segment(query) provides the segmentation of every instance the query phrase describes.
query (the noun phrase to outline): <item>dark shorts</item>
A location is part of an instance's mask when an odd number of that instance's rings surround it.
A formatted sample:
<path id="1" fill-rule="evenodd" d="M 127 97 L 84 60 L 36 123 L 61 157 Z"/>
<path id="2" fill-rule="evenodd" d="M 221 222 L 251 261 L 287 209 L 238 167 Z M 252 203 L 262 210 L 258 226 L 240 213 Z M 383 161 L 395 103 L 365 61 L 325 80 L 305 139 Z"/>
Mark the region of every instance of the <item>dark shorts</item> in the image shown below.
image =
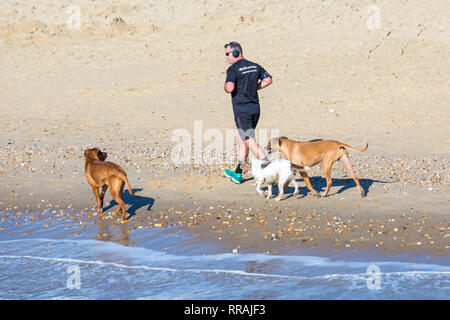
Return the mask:
<path id="1" fill-rule="evenodd" d="M 260 116 L 260 112 L 259 105 L 256 106 L 251 106 L 248 108 L 234 108 L 235 122 L 237 128 L 240 136 L 243 141 L 244 141 L 250 138 L 255 138 L 255 130 Z"/>

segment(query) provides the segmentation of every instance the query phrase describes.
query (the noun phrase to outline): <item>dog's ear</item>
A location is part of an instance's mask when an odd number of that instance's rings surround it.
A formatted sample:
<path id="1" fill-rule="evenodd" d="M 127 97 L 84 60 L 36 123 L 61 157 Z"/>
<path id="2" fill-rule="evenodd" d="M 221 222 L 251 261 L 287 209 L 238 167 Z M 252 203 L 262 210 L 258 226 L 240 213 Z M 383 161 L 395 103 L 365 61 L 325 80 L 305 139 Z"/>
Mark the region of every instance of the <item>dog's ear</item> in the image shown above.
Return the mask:
<path id="1" fill-rule="evenodd" d="M 266 162 L 261 164 L 261 168 L 264 169 L 269 165 L 272 163 L 269 161 L 270 162 Z"/>
<path id="2" fill-rule="evenodd" d="M 100 159 L 101 161 L 105 161 L 107 157 L 107 153 L 105 152 L 101 152 L 101 156 Z"/>
<path id="3" fill-rule="evenodd" d="M 280 145 L 281 147 L 281 142 L 279 137 L 275 138 L 272 139 L 272 144 L 279 147 Z"/>
<path id="4" fill-rule="evenodd" d="M 272 140 L 275 145 L 279 147 L 281 147 L 281 146 L 283 143 L 283 139 L 287 139 L 286 140 L 289 138 L 282 136 L 284 137 L 273 138 L 273 140 Z"/>
<path id="5" fill-rule="evenodd" d="M 84 157 L 88 156 L 87 155 L 87 150 L 85 150 L 84 153 Z"/>
<path id="6" fill-rule="evenodd" d="M 288 138 L 284 136 L 276 138 L 278 139 L 278 146 L 281 146 L 282 144 L 282 139 L 284 139 L 288 140 Z"/>

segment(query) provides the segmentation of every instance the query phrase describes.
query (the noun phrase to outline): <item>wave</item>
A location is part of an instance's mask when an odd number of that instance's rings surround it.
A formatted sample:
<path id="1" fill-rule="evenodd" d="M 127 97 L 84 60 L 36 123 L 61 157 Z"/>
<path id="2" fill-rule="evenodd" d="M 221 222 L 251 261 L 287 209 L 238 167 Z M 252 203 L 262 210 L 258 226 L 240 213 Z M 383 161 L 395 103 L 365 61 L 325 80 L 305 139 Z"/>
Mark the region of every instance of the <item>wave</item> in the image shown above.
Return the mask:
<path id="1" fill-rule="evenodd" d="M 23 255 L 1 255 L 0 258 L 12 258 L 17 259 L 21 257 L 31 259 L 37 259 L 76 263 L 101 264 L 107 264 L 111 266 L 126 268 L 151 268 L 148 270 L 196 272 L 224 272 L 253 276 L 269 276 L 304 279 L 306 277 L 299 277 L 292 275 L 275 275 L 238 270 L 204 269 L 195 269 L 160 267 L 161 264 L 181 265 L 188 260 L 191 264 L 230 265 L 241 265 L 245 263 L 253 263 L 263 265 L 270 262 L 277 262 L 280 266 L 284 264 L 310 269 L 314 268 L 356 270 L 364 270 L 364 275 L 368 265 L 376 265 L 385 270 L 384 274 L 392 274 L 416 272 L 450 274 L 450 266 L 446 265 L 405 261 L 369 261 L 347 260 L 333 260 L 327 257 L 290 255 L 274 255 L 250 253 L 225 253 L 206 255 L 177 255 L 159 251 L 148 248 L 124 246 L 113 242 L 105 242 L 96 240 L 66 239 L 57 240 L 53 239 L 37 238 L 39 239 L 21 239 L 0 241 L 0 254 L 11 250 L 29 253 L 39 251 L 42 246 L 46 247 L 47 256 Z M 100 256 L 104 260 L 85 260 L 77 259 L 78 255 L 85 256 L 87 252 L 92 256 Z M 130 264 L 120 264 L 110 260 L 128 260 Z M 18 248 L 8 248 L 7 244 L 17 244 Z M 330 273 L 326 276 L 338 276 L 339 274 Z M 358 274 L 358 272 L 351 272 L 351 274 Z M 68 253 L 73 255 L 67 257 Z M 308 278 L 314 275 L 309 274 Z"/>
<path id="2" fill-rule="evenodd" d="M 67 239 L 56 240 L 39 238 L 0 241 L 0 298 L 41 299 L 204 299 L 372 299 L 420 298 L 446 299 L 450 286 L 450 266 L 392 261 L 363 261 L 333 260 L 325 257 L 305 256 L 275 256 L 251 253 L 198 255 L 174 254 L 141 247 L 129 247 L 114 243 L 95 240 Z M 381 268 L 382 290 L 369 290 L 367 267 L 373 263 Z M 66 285 L 70 266 L 77 266 L 82 276 L 81 290 L 67 290 Z"/>
<path id="3" fill-rule="evenodd" d="M 348 278 L 352 277 L 359 278 L 366 278 L 368 273 L 346 274 L 329 274 L 321 276 L 311 277 L 303 277 L 272 274 L 254 273 L 250 273 L 240 270 L 210 269 L 176 269 L 170 268 L 152 267 L 141 265 L 134 266 L 108 262 L 83 260 L 67 258 L 50 258 L 35 256 L 19 255 L 21 256 L 7 255 L 0 255 L 0 259 L 27 259 L 45 261 L 57 262 L 81 265 L 89 264 L 94 265 L 108 266 L 117 268 L 134 269 L 157 271 L 174 272 L 215 273 L 225 273 L 243 276 L 256 277 L 261 277 L 278 278 L 303 280 L 308 279 L 310 280 L 323 278 L 327 279 L 334 278 Z M 404 272 L 394 272 L 382 273 L 385 275 L 404 275 L 408 276 L 427 275 L 450 275 L 450 271 L 406 271 Z"/>

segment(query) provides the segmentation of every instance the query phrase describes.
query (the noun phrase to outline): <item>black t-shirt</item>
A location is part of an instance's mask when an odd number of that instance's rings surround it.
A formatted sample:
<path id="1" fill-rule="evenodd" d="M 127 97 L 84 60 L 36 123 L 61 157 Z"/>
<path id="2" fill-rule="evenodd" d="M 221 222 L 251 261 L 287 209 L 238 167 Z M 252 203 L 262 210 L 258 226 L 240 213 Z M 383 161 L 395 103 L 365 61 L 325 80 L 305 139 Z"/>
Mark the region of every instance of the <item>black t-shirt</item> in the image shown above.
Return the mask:
<path id="1" fill-rule="evenodd" d="M 263 80 L 264 78 L 271 77 L 267 71 L 259 65 L 245 59 L 241 59 L 228 68 L 226 82 L 235 82 L 235 89 L 231 94 L 233 107 L 235 110 L 244 107 L 249 104 L 255 104 L 259 105 L 259 100 L 257 90 L 259 80 Z"/>

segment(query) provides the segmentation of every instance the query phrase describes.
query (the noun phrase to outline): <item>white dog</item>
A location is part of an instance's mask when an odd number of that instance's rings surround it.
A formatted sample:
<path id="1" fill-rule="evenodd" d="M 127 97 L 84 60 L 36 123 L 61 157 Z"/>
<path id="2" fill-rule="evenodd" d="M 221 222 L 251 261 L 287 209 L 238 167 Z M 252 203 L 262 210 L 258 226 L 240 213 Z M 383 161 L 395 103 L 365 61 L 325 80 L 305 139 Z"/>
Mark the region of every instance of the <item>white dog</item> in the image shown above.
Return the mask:
<path id="1" fill-rule="evenodd" d="M 252 157 L 250 164 L 244 165 L 244 173 L 251 170 L 252 175 L 253 175 L 257 184 L 256 190 L 260 195 L 265 196 L 261 188 L 262 184 L 267 184 L 268 188 L 267 200 L 272 197 L 272 184 L 278 181 L 279 196 L 274 200 L 278 201 L 281 200 L 285 189 L 292 180 L 293 180 L 295 188 L 294 196 L 298 194 L 299 186 L 295 179 L 295 171 L 303 168 L 292 165 L 290 161 L 285 159 L 277 160 L 263 164 L 263 161 Z"/>

